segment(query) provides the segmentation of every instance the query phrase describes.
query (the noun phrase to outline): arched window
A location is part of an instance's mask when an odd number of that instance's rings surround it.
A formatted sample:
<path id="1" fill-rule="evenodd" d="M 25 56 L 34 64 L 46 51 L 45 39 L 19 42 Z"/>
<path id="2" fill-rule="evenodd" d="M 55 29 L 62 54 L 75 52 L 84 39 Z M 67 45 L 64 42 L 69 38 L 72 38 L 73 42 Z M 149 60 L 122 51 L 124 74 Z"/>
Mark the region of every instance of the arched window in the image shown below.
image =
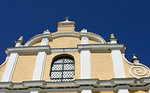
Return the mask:
<path id="1" fill-rule="evenodd" d="M 69 55 L 63 55 L 55 58 L 54 59 L 52 63 L 50 76 L 51 80 L 56 82 L 63 81 L 71 81 L 73 79 L 75 72 L 74 74 L 75 70 L 75 66 L 73 57 L 72 57 Z"/>

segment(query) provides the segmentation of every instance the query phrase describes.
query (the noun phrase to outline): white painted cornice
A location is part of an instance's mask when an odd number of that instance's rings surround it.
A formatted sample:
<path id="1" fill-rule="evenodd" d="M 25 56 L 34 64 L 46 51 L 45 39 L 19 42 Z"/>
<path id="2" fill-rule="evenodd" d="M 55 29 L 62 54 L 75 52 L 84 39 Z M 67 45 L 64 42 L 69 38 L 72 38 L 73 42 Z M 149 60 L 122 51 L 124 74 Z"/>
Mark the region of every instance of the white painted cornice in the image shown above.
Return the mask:
<path id="1" fill-rule="evenodd" d="M 7 48 L 6 53 L 8 56 L 10 53 L 17 52 L 19 54 L 36 54 L 40 51 L 44 51 L 49 52 L 50 50 L 50 46 L 48 45 L 44 46 L 32 46 L 28 47 L 28 46 L 23 47 L 19 47 Z"/>
<path id="2" fill-rule="evenodd" d="M 36 54 L 40 51 L 45 51 L 49 54 L 54 53 L 65 53 L 80 52 L 82 50 L 87 50 L 87 49 L 91 51 L 91 53 L 104 53 L 104 52 L 108 53 L 109 52 L 110 54 L 111 50 L 117 49 L 121 50 L 122 53 L 125 53 L 126 47 L 125 48 L 124 44 L 80 44 L 76 46 L 78 47 L 76 48 L 50 48 L 50 46 L 49 45 L 37 46 L 31 46 L 17 47 L 7 48 L 6 53 L 8 56 L 10 53 L 17 52 L 19 54 L 24 55 L 28 54 L 28 55 L 32 54 Z"/>
<path id="3" fill-rule="evenodd" d="M 3 91 L 7 92 L 11 91 L 11 93 L 14 92 L 26 92 L 32 89 L 37 89 L 41 92 L 60 92 L 64 91 L 67 92 L 72 91 L 77 92 L 81 92 L 81 90 L 86 89 L 91 89 L 93 92 L 98 91 L 118 91 L 120 89 L 128 89 L 130 91 L 134 91 L 141 90 L 148 91 L 150 87 L 150 78 L 148 77 L 146 78 L 137 79 L 133 78 L 114 78 L 110 80 L 106 80 L 92 79 L 77 79 L 73 81 L 63 82 L 55 82 L 37 81 L 24 81 L 20 83 L 8 82 L 0 82 L 0 92 Z"/>
<path id="4" fill-rule="evenodd" d="M 90 49 L 91 52 L 111 52 L 111 50 L 121 50 L 122 53 L 124 53 L 126 49 L 127 48 L 123 45 L 125 44 L 82 44 L 78 45 L 79 52 L 80 51 L 86 49 L 84 50 L 89 49 Z"/>

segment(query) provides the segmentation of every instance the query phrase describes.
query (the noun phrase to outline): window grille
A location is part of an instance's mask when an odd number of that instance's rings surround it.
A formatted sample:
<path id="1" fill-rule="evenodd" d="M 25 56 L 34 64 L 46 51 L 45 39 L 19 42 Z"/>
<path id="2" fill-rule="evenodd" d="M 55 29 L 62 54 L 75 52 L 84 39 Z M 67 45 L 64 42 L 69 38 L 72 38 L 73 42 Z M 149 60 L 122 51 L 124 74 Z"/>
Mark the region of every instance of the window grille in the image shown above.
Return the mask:
<path id="1" fill-rule="evenodd" d="M 72 58 L 68 56 L 61 56 L 63 57 L 59 57 L 54 60 L 51 68 L 51 72 L 50 76 L 52 81 L 56 82 L 67 81 L 71 81 L 73 79 L 74 75 L 75 66 L 73 58 Z"/>

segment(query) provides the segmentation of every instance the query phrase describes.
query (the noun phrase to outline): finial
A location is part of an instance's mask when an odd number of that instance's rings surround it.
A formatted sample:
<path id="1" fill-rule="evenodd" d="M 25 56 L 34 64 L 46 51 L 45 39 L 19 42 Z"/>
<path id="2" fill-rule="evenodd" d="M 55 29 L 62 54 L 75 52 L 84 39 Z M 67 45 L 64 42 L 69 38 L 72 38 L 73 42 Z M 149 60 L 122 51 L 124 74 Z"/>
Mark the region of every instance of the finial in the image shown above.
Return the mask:
<path id="1" fill-rule="evenodd" d="M 49 30 L 48 29 L 44 31 L 43 34 L 50 34 Z"/>
<path id="2" fill-rule="evenodd" d="M 139 61 L 140 59 L 135 56 L 137 55 L 133 54 L 132 57 L 133 57 L 132 60 L 133 63 L 137 64 L 141 63 Z"/>
<path id="3" fill-rule="evenodd" d="M 113 44 L 117 44 L 118 40 L 119 39 L 115 38 L 114 34 L 111 34 L 110 37 L 109 41 Z"/>
<path id="4" fill-rule="evenodd" d="M 137 59 L 136 55 L 134 54 L 132 55 L 133 59 Z"/>
<path id="5" fill-rule="evenodd" d="M 87 33 L 87 29 L 83 28 L 81 31 L 81 32 L 86 33 Z"/>
<path id="6" fill-rule="evenodd" d="M 66 21 L 69 21 L 69 17 L 67 16 L 65 17 Z"/>
<path id="7" fill-rule="evenodd" d="M 19 36 L 21 37 L 19 39 L 15 41 L 15 47 L 18 47 L 22 45 L 23 43 L 23 36 Z"/>
<path id="8" fill-rule="evenodd" d="M 113 32 L 111 35 L 111 38 L 115 38 Z"/>
<path id="9" fill-rule="evenodd" d="M 21 37 L 17 40 L 23 40 L 23 36 L 19 36 Z"/>

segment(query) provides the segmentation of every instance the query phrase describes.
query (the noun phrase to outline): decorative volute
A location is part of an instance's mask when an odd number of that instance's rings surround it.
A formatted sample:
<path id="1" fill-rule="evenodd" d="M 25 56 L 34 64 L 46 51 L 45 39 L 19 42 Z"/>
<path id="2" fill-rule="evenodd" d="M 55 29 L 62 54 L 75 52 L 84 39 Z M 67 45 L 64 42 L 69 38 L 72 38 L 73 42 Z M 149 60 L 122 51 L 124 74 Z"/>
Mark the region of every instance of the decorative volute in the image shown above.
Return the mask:
<path id="1" fill-rule="evenodd" d="M 59 32 L 74 32 L 75 28 L 75 24 L 76 25 L 74 21 L 69 21 L 68 18 L 67 16 L 65 21 L 60 21 L 62 22 L 57 23 L 58 28 L 57 28 Z"/>

